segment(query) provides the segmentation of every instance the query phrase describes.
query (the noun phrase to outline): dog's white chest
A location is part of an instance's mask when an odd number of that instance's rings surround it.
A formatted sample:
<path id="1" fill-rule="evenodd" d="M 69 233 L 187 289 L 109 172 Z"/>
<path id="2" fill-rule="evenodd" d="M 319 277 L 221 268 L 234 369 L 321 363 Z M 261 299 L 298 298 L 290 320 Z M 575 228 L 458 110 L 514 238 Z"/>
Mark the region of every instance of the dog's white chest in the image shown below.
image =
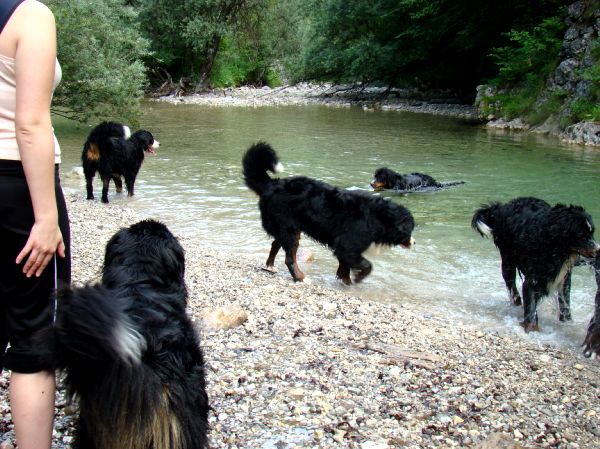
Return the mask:
<path id="1" fill-rule="evenodd" d="M 573 254 L 565 261 L 558 274 L 554 280 L 548 284 L 548 291 L 550 292 L 555 291 L 561 288 L 564 282 L 565 278 L 570 271 L 574 265 L 578 258 L 579 255 Z"/>

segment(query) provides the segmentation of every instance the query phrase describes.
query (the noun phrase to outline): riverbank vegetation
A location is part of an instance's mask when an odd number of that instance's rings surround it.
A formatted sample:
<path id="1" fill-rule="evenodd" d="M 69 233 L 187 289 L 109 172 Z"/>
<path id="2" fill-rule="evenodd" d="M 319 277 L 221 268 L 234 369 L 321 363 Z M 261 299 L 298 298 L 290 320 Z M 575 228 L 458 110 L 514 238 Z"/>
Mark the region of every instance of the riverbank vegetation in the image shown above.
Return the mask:
<path id="1" fill-rule="evenodd" d="M 560 62 L 563 38 L 568 27 L 568 9 L 562 0 L 516 0 L 508 3 L 489 0 L 187 0 L 175 2 L 164 0 L 46 0 L 56 14 L 59 37 L 59 56 L 64 72 L 64 82 L 56 93 L 55 106 L 63 114 L 84 121 L 94 118 L 121 118 L 134 123 L 138 113 L 137 100 L 145 93 L 185 95 L 217 87 L 280 85 L 304 81 L 392 87 L 435 93 L 451 101 L 473 103 L 477 85 L 488 84 L 494 87 L 493 93 L 482 102 L 483 113 L 508 117 L 524 116 L 531 121 L 543 121 L 557 109 L 563 108 L 567 93 L 557 90 L 546 96 L 548 80 Z M 600 76 L 600 49 L 589 53 L 594 62 L 579 70 L 590 87 L 587 96 L 569 103 L 565 123 L 584 119 L 599 120 Z M 588 21 L 597 20 L 598 0 L 581 0 Z"/>

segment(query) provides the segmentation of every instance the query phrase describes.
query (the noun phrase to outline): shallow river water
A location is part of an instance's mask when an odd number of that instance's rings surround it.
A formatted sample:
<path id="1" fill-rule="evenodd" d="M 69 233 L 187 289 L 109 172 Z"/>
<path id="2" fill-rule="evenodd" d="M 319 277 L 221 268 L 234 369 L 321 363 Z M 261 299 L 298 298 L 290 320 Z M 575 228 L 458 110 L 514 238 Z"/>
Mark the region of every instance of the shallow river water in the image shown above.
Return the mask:
<path id="1" fill-rule="evenodd" d="M 176 105 L 146 102 L 141 127 L 150 130 L 161 143 L 157 157 L 147 157 L 136 182 L 136 194 L 132 199 L 114 192 L 113 184 L 108 199 L 164 221 L 178 233 L 194 237 L 204 245 L 266 259 L 271 243 L 261 227 L 256 196 L 243 185 L 240 160 L 246 147 L 259 140 L 267 141 L 277 150 L 286 169 L 284 175 L 308 175 L 340 187 L 368 189 L 374 170 L 385 165 L 401 173 L 424 172 L 441 181 L 465 180 L 465 184 L 442 191 L 404 195 L 384 194 L 409 208 L 417 221 L 414 250 L 396 248 L 370 258 L 375 268 L 363 284 L 347 287 L 335 279 L 337 263 L 330 251 L 305 238 L 300 245 L 313 253 L 315 261 L 301 265 L 311 281 L 378 300 L 409 304 L 421 311 L 480 326 L 574 349 L 582 342 L 592 310 L 596 287 L 591 269 L 582 266 L 575 269 L 572 294 L 573 322 L 565 324 L 557 322 L 555 301 L 548 299 L 540 306 L 540 333 L 524 335 L 518 325 L 523 310 L 509 305 L 500 272 L 500 257 L 491 240 L 482 239 L 470 226 L 471 215 L 480 204 L 496 200 L 505 201 L 518 196 L 538 196 L 552 203 L 560 202 L 583 205 L 600 226 L 600 150 L 570 146 L 539 136 L 493 132 L 459 120 L 414 113 L 364 111 L 358 108 L 336 108 L 321 106 L 244 108 L 215 108 L 191 105 Z M 90 129 L 59 121 L 54 125 L 63 150 L 62 180 L 65 190 L 85 196 L 84 180 L 71 171 L 80 165 L 81 147 Z M 289 276 L 281 253 L 276 262 L 280 276 Z M 96 202 L 100 196 L 101 182 L 95 179 Z"/>

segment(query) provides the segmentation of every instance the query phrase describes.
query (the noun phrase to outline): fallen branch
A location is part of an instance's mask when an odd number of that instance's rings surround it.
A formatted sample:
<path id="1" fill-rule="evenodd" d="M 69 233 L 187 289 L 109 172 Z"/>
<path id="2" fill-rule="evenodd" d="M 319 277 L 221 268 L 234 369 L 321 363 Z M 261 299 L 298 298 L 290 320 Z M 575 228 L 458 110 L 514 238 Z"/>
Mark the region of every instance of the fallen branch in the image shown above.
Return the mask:
<path id="1" fill-rule="evenodd" d="M 386 343 L 371 342 L 367 342 L 358 346 L 359 349 L 368 350 L 386 355 L 394 364 L 403 364 L 408 362 L 418 367 L 429 369 L 435 369 L 435 363 L 441 359 L 438 356 L 409 349 Z"/>

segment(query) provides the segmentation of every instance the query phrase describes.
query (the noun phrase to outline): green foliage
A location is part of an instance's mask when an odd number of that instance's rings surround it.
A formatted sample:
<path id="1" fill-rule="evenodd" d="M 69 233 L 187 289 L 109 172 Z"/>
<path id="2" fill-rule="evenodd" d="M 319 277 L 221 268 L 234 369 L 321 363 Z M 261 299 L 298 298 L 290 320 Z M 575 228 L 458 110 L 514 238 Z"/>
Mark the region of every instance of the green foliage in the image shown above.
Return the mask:
<path id="1" fill-rule="evenodd" d="M 545 78 L 555 67 L 558 58 L 565 26 L 560 17 L 551 17 L 546 19 L 538 26 L 534 27 L 532 31 L 518 31 L 514 30 L 508 33 L 512 45 L 494 49 L 490 54 L 499 68 L 498 74 L 493 82 L 500 85 L 522 83 L 528 85 L 538 82 L 539 78 Z"/>
<path id="2" fill-rule="evenodd" d="M 139 119 L 139 101 L 143 94 L 146 81 L 144 64 L 140 60 L 148 54 L 148 42 L 141 37 L 137 23 L 137 15 L 133 8 L 126 6 L 122 0 L 47 0 L 46 2 L 55 14 L 57 26 L 58 56 L 63 72 L 63 78 L 55 93 L 53 101 L 53 112 L 80 121 L 101 120 L 105 119 L 122 120 L 135 125 Z"/>
<path id="3" fill-rule="evenodd" d="M 218 51 L 221 39 L 227 36 L 233 36 L 244 21 L 252 15 L 252 11 L 260 7 L 264 0 L 132 0 L 131 2 L 140 12 L 141 25 L 147 36 L 151 40 L 154 59 L 148 63 L 164 68 L 173 78 L 184 77 L 197 81 L 210 72 L 214 58 Z"/>
<path id="4" fill-rule="evenodd" d="M 245 44 L 245 41 L 239 42 L 235 42 L 228 36 L 221 39 L 218 55 L 211 73 L 211 82 L 214 87 L 229 87 L 238 86 L 244 84 L 261 84 L 265 77 L 267 69 L 262 61 L 257 58 L 256 50 Z"/>
<path id="5" fill-rule="evenodd" d="M 496 70 L 489 58 L 491 48 L 502 46 L 510 29 L 527 30 L 547 17 L 555 15 L 562 4 L 560 0 L 518 0 L 507 2 L 491 0 L 314 0 L 310 6 L 312 11 L 309 44 L 304 56 L 304 71 L 307 78 L 340 81 L 378 82 L 399 86 L 405 85 L 457 89 L 472 92 L 482 78 L 493 76 Z"/>
<path id="6" fill-rule="evenodd" d="M 580 99 L 571 103 L 571 109 L 572 115 L 571 117 L 573 122 L 583 121 L 587 121 L 600 122 L 600 104 L 598 100 L 594 101 Z"/>
<path id="7" fill-rule="evenodd" d="M 497 95 L 489 101 L 497 105 L 496 115 L 501 115 L 509 119 L 517 117 L 524 117 L 529 124 L 539 124 L 560 109 L 563 93 L 554 93 L 551 97 L 540 102 L 540 97 L 544 91 L 546 79 L 555 68 L 557 64 L 565 26 L 561 17 L 550 17 L 544 19 L 540 25 L 534 27 L 530 30 L 513 30 L 508 33 L 511 45 L 493 49 L 490 54 L 498 67 L 498 74 L 489 82 L 504 89 L 501 94 Z"/>
<path id="8" fill-rule="evenodd" d="M 600 38 L 597 38 L 593 45 L 592 52 L 593 64 L 583 72 L 583 78 L 590 82 L 590 97 L 586 99 L 580 99 L 571 104 L 571 108 L 574 120 L 578 121 L 585 120 L 589 121 L 600 122 Z"/>

